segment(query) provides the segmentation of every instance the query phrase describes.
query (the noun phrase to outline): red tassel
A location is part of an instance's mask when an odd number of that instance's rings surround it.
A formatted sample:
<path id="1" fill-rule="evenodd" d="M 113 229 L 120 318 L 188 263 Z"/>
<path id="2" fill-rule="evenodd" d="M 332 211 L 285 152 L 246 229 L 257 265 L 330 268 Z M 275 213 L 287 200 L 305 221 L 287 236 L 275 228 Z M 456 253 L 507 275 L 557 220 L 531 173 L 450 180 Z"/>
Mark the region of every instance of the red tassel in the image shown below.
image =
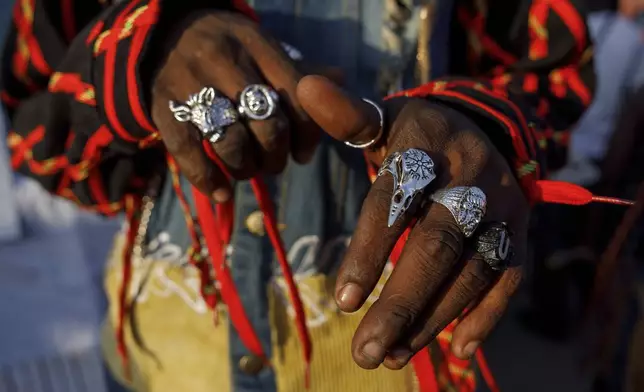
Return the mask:
<path id="1" fill-rule="evenodd" d="M 312 345 L 309 332 L 306 323 L 306 316 L 299 292 L 289 263 L 284 245 L 280 236 L 273 206 L 266 185 L 260 177 L 251 179 L 251 184 L 260 208 L 264 215 L 264 219 L 266 230 L 274 249 L 288 288 L 289 295 L 295 312 L 295 318 L 297 331 L 302 347 L 305 366 L 305 387 L 309 390 L 310 384 L 310 366 L 312 354 Z"/>
<path id="2" fill-rule="evenodd" d="M 609 197 L 597 196 L 593 195 L 590 191 L 578 185 L 566 182 L 545 180 L 534 181 L 528 190 L 528 195 L 533 202 L 554 203 L 558 204 L 577 205 L 577 206 L 584 205 L 594 202 L 629 206 L 634 204 L 633 201 L 622 199 Z"/>
<path id="3" fill-rule="evenodd" d="M 126 196 L 125 205 L 126 218 L 128 222 L 128 226 L 126 234 L 126 241 L 124 245 L 122 257 L 123 259 L 122 280 L 121 285 L 119 290 L 118 315 L 116 330 L 116 341 L 118 354 L 120 358 L 125 378 L 127 382 L 131 382 L 131 374 L 129 364 L 129 358 L 125 338 L 125 323 L 127 319 L 129 311 L 129 307 L 127 302 L 129 286 L 131 280 L 132 268 L 132 255 L 139 222 L 136 212 L 140 203 L 132 196 Z"/>

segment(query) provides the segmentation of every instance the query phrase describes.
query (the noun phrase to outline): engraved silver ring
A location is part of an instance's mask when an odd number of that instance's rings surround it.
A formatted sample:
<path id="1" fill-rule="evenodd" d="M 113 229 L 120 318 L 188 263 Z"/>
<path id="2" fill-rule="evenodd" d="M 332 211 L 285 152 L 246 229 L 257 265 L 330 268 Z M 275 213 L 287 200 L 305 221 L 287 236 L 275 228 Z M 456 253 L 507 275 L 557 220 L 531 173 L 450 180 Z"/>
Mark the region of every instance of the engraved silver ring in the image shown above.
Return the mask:
<path id="1" fill-rule="evenodd" d="M 388 227 L 391 227 L 399 217 L 403 215 L 409 208 L 416 195 L 422 192 L 436 177 L 434 170 L 434 163 L 427 153 L 421 150 L 412 148 L 402 152 L 395 152 L 386 158 L 378 172 L 378 176 L 382 176 L 388 173 L 392 175 L 394 180 L 393 194 L 392 195 L 388 220 Z"/>
<path id="2" fill-rule="evenodd" d="M 190 122 L 198 128 L 202 134 L 204 138 L 213 143 L 220 141 L 225 135 L 226 128 L 239 120 L 239 115 L 232 101 L 220 94 L 212 87 L 205 87 L 197 93 L 189 96 L 189 99 L 184 103 L 169 101 L 169 107 L 176 120 L 180 122 Z"/>
<path id="3" fill-rule="evenodd" d="M 470 237 L 477 228 L 486 212 L 487 203 L 485 194 L 481 189 L 477 187 L 460 186 L 451 188 L 441 189 L 429 196 L 431 200 L 442 205 L 448 209 L 453 216 L 462 233 L 466 237 Z"/>
<path id="4" fill-rule="evenodd" d="M 514 250 L 511 239 L 512 233 L 505 222 L 484 222 L 478 229 L 473 238 L 474 247 L 476 251 L 493 270 L 500 271 L 507 269 L 514 256 Z"/>
<path id="5" fill-rule="evenodd" d="M 259 84 L 251 84 L 244 88 L 240 95 L 238 111 L 241 115 L 254 120 L 265 120 L 272 116 L 276 112 L 279 99 L 277 92 L 267 85 Z"/>

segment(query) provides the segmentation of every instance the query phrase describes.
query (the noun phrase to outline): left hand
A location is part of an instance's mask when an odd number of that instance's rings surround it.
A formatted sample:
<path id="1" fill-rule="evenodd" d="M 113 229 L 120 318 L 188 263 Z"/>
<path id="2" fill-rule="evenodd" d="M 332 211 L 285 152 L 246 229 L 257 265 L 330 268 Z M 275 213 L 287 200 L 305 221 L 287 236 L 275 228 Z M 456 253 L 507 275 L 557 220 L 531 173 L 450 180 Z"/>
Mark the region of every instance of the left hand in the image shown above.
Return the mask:
<path id="1" fill-rule="evenodd" d="M 512 238 L 515 254 L 512 265 L 503 272 L 494 271 L 470 246 L 449 211 L 438 203 L 428 203 L 415 211 L 407 211 L 391 228 L 387 225 L 393 185 L 392 175 L 380 176 L 373 184 L 364 202 L 357 226 L 338 275 L 336 287 L 336 300 L 340 309 L 346 312 L 355 312 L 362 306 L 378 282 L 394 245 L 413 219 L 417 218 L 397 265 L 377 300 L 366 313 L 353 338 L 352 353 L 356 364 L 367 369 L 377 368 L 381 363 L 391 369 L 399 369 L 406 365 L 413 355 L 426 346 L 451 322 L 469 309 L 453 332 L 452 349 L 455 355 L 464 359 L 469 358 L 501 318 L 522 277 L 521 261 L 525 261 L 529 206 L 505 159 L 476 124 L 457 111 L 422 99 L 396 98 L 384 102 L 383 107 L 387 121 L 381 143 L 368 152 L 369 158 L 378 166 L 388 154 L 413 148 L 425 151 L 435 163 L 436 178 L 418 198 L 428 200 L 429 193 L 446 187 L 463 186 L 477 186 L 487 194 L 487 212 L 482 222 L 506 222 L 514 234 Z M 297 88 L 297 95 L 303 108 L 320 127 L 336 139 L 360 143 L 373 139 L 379 132 L 379 117 L 373 107 L 348 96 L 328 80 L 318 76 L 310 76 L 302 79 Z"/>

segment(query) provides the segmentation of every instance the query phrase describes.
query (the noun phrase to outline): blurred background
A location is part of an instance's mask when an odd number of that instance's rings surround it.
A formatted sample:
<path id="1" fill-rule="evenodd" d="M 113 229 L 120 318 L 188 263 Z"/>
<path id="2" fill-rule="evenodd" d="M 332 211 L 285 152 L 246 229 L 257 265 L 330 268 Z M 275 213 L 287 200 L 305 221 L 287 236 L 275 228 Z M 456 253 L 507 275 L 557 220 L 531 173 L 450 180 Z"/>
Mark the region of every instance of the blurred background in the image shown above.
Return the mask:
<path id="1" fill-rule="evenodd" d="M 641 217 L 641 205 L 629 209 L 611 206 L 570 207 L 542 206 L 534 213 L 531 257 L 528 276 L 521 292 L 514 301 L 510 312 L 484 348 L 501 389 L 505 391 L 594 391 L 644 391 L 642 356 L 644 352 L 644 328 L 641 324 L 644 274 L 642 248 L 644 228 Z M 78 210 L 67 202 L 51 197 L 36 184 L 11 172 L 5 144 L 7 122 L 0 116 L 0 338 L 0 392 L 64 392 L 107 391 L 99 344 L 99 325 L 106 308 L 102 293 L 102 272 L 112 238 L 121 225 L 118 219 L 106 220 Z M 603 2 L 590 3 L 590 26 L 595 45 L 598 91 L 593 105 L 575 129 L 566 136 L 571 150 L 563 169 L 552 174 L 552 178 L 580 183 L 598 194 L 644 200 L 644 144 L 644 30 L 638 2 Z M 12 1 L 0 0 L 0 35 L 7 29 Z"/>

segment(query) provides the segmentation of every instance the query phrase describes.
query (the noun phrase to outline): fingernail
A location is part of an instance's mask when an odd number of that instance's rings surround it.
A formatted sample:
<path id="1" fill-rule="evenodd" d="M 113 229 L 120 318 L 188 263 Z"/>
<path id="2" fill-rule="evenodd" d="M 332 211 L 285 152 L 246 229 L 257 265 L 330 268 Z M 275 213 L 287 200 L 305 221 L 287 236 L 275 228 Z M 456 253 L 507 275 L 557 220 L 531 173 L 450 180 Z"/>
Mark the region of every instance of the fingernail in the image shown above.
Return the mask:
<path id="1" fill-rule="evenodd" d="M 362 353 L 370 360 L 375 363 L 380 363 L 383 361 L 386 354 L 384 347 L 375 341 L 370 341 L 363 346 Z"/>
<path id="2" fill-rule="evenodd" d="M 411 358 L 413 354 L 409 349 L 399 347 L 389 351 L 388 355 L 397 362 L 401 364 L 406 364 Z"/>
<path id="3" fill-rule="evenodd" d="M 362 300 L 362 290 L 358 285 L 351 283 L 344 285 L 337 295 L 338 300 L 338 304 L 340 308 L 344 311 L 351 311 L 355 310 L 360 304 Z"/>
<path id="4" fill-rule="evenodd" d="M 218 203 L 222 203 L 227 202 L 230 198 L 231 196 L 229 190 L 224 188 L 222 188 L 215 190 L 212 194 L 212 198 Z"/>
<path id="5" fill-rule="evenodd" d="M 473 341 L 467 344 L 466 344 L 462 351 L 463 356 L 468 359 L 472 357 L 478 348 L 481 342 L 477 341 Z"/>

